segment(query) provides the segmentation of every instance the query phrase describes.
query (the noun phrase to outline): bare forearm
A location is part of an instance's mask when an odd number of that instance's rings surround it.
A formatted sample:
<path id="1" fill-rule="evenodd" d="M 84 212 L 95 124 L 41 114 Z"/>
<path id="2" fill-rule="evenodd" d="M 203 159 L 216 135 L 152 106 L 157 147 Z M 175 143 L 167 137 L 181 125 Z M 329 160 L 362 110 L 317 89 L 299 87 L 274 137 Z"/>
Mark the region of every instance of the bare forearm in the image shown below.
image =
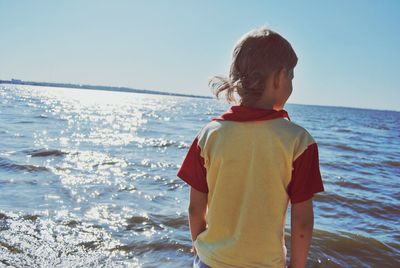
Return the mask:
<path id="1" fill-rule="evenodd" d="M 312 198 L 305 201 L 293 204 L 291 210 L 291 255 L 290 268 L 303 268 L 306 266 L 307 258 L 309 251 L 312 236 L 314 221 L 313 209 Z"/>
<path id="2" fill-rule="evenodd" d="M 191 188 L 190 192 L 189 215 L 189 225 L 191 233 L 192 241 L 196 240 L 198 235 L 206 229 L 206 220 L 207 202 L 208 198 L 207 194 L 199 191 L 192 187 Z M 196 250 L 193 245 L 193 252 L 196 253 Z"/>
<path id="3" fill-rule="evenodd" d="M 312 237 L 313 226 L 311 225 L 306 226 L 299 224 L 292 224 L 291 231 L 291 253 L 290 268 L 304 268 L 306 265 L 307 258 L 309 251 L 310 246 Z"/>
<path id="4" fill-rule="evenodd" d="M 191 233 L 192 241 L 194 241 L 196 240 L 198 235 L 206 229 L 205 210 L 195 210 L 193 211 L 189 210 L 189 224 Z"/>

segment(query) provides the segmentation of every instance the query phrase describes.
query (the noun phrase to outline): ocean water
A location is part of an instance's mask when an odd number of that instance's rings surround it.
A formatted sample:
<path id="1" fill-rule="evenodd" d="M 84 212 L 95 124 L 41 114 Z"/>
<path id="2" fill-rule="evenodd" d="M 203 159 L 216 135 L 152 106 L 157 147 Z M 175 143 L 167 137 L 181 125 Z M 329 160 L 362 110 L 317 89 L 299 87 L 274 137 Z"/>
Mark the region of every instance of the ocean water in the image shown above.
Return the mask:
<path id="1" fill-rule="evenodd" d="M 187 218 L 188 187 L 174 175 L 198 130 L 213 117 L 225 112 L 227 105 L 215 100 L 104 91 L 24 86 L 0 85 L 0 266 L 29 267 L 190 267 L 192 259 L 190 237 Z M 400 112 L 287 104 L 287 109 L 292 120 L 308 129 L 319 144 L 321 168 L 326 192 L 316 195 L 314 200 L 315 226 L 308 267 L 400 267 Z M 290 231 L 288 218 L 286 233 L 287 245 L 290 252 Z"/>

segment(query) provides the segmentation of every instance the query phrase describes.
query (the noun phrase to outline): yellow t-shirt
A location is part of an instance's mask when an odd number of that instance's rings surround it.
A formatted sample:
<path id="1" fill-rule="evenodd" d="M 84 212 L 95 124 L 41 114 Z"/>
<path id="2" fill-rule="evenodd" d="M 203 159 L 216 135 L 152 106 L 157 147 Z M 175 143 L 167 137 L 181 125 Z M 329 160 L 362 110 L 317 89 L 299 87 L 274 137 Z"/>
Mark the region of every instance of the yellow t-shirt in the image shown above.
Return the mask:
<path id="1" fill-rule="evenodd" d="M 319 169 L 318 151 L 315 141 L 305 129 L 289 121 L 286 111 L 257 109 L 241 106 L 233 106 L 229 111 L 205 126 L 196 137 L 177 175 L 197 190 L 208 193 L 208 205 L 206 217 L 207 229 L 200 234 L 194 243 L 200 259 L 206 264 L 214 268 L 237 267 L 255 268 L 262 267 L 284 267 L 286 254 L 284 235 L 285 218 L 289 200 L 293 203 L 304 201 L 312 197 L 314 193 L 324 191 Z"/>

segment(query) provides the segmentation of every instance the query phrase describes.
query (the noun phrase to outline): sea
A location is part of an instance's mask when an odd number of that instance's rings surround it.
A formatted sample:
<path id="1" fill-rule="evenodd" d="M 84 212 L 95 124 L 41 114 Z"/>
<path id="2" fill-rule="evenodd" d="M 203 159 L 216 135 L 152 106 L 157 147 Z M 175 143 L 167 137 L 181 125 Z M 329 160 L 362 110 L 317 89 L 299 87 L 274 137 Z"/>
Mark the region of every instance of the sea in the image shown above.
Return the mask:
<path id="1" fill-rule="evenodd" d="M 2 84 L 0 88 L 0 267 L 192 267 L 191 242 L 187 215 L 189 187 L 175 176 L 189 147 L 200 128 L 212 118 L 227 110 L 228 105 L 221 100 L 93 90 Z M 318 142 L 321 168 L 325 191 L 314 196 L 314 232 L 307 267 L 400 267 L 400 112 L 337 107 L 286 104 L 292 121 L 305 127 Z M 286 244 L 290 254 L 290 218 L 286 222 Z"/>

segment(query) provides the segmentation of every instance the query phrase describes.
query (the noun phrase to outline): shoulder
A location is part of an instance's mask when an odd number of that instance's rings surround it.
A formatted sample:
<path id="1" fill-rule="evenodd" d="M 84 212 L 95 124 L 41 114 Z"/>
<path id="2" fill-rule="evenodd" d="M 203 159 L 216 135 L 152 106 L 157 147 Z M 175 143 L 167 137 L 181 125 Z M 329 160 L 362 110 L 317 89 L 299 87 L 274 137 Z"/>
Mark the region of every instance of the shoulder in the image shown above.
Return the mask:
<path id="1" fill-rule="evenodd" d="M 311 136 L 309 132 L 303 127 L 295 122 L 284 119 L 280 119 L 275 121 L 279 124 L 284 130 L 289 132 L 297 136 L 307 135 Z"/>
<path id="2" fill-rule="evenodd" d="M 200 148 L 205 150 L 210 149 L 214 149 L 220 146 L 228 145 L 230 140 L 236 136 L 235 131 L 237 132 L 238 128 L 243 128 L 243 123 L 225 120 L 213 120 L 203 126 L 196 136 L 198 140 L 198 144 Z"/>
<path id="3" fill-rule="evenodd" d="M 284 119 L 277 119 L 279 120 L 275 120 L 274 124 L 277 129 L 283 133 L 286 133 L 295 139 L 297 138 L 304 139 L 308 139 L 313 140 L 313 138 L 309 132 L 303 127 L 298 124 L 288 120 Z"/>
<path id="4" fill-rule="evenodd" d="M 282 119 L 283 120 L 278 120 L 277 123 L 281 133 L 285 133 L 284 136 L 292 142 L 290 142 L 294 147 L 294 157 L 295 159 L 311 145 L 316 144 L 316 142 L 312 135 L 310 134 L 308 130 L 298 124 L 288 120 Z"/>
<path id="5" fill-rule="evenodd" d="M 203 139 L 208 136 L 219 130 L 222 126 L 222 124 L 218 121 L 211 121 L 201 128 L 197 135 L 197 137 L 199 140 Z"/>
<path id="6" fill-rule="evenodd" d="M 211 121 L 205 125 L 203 127 L 200 131 L 200 133 L 212 131 L 219 129 L 222 125 L 220 121 L 216 120 L 212 120 L 214 121 Z"/>

